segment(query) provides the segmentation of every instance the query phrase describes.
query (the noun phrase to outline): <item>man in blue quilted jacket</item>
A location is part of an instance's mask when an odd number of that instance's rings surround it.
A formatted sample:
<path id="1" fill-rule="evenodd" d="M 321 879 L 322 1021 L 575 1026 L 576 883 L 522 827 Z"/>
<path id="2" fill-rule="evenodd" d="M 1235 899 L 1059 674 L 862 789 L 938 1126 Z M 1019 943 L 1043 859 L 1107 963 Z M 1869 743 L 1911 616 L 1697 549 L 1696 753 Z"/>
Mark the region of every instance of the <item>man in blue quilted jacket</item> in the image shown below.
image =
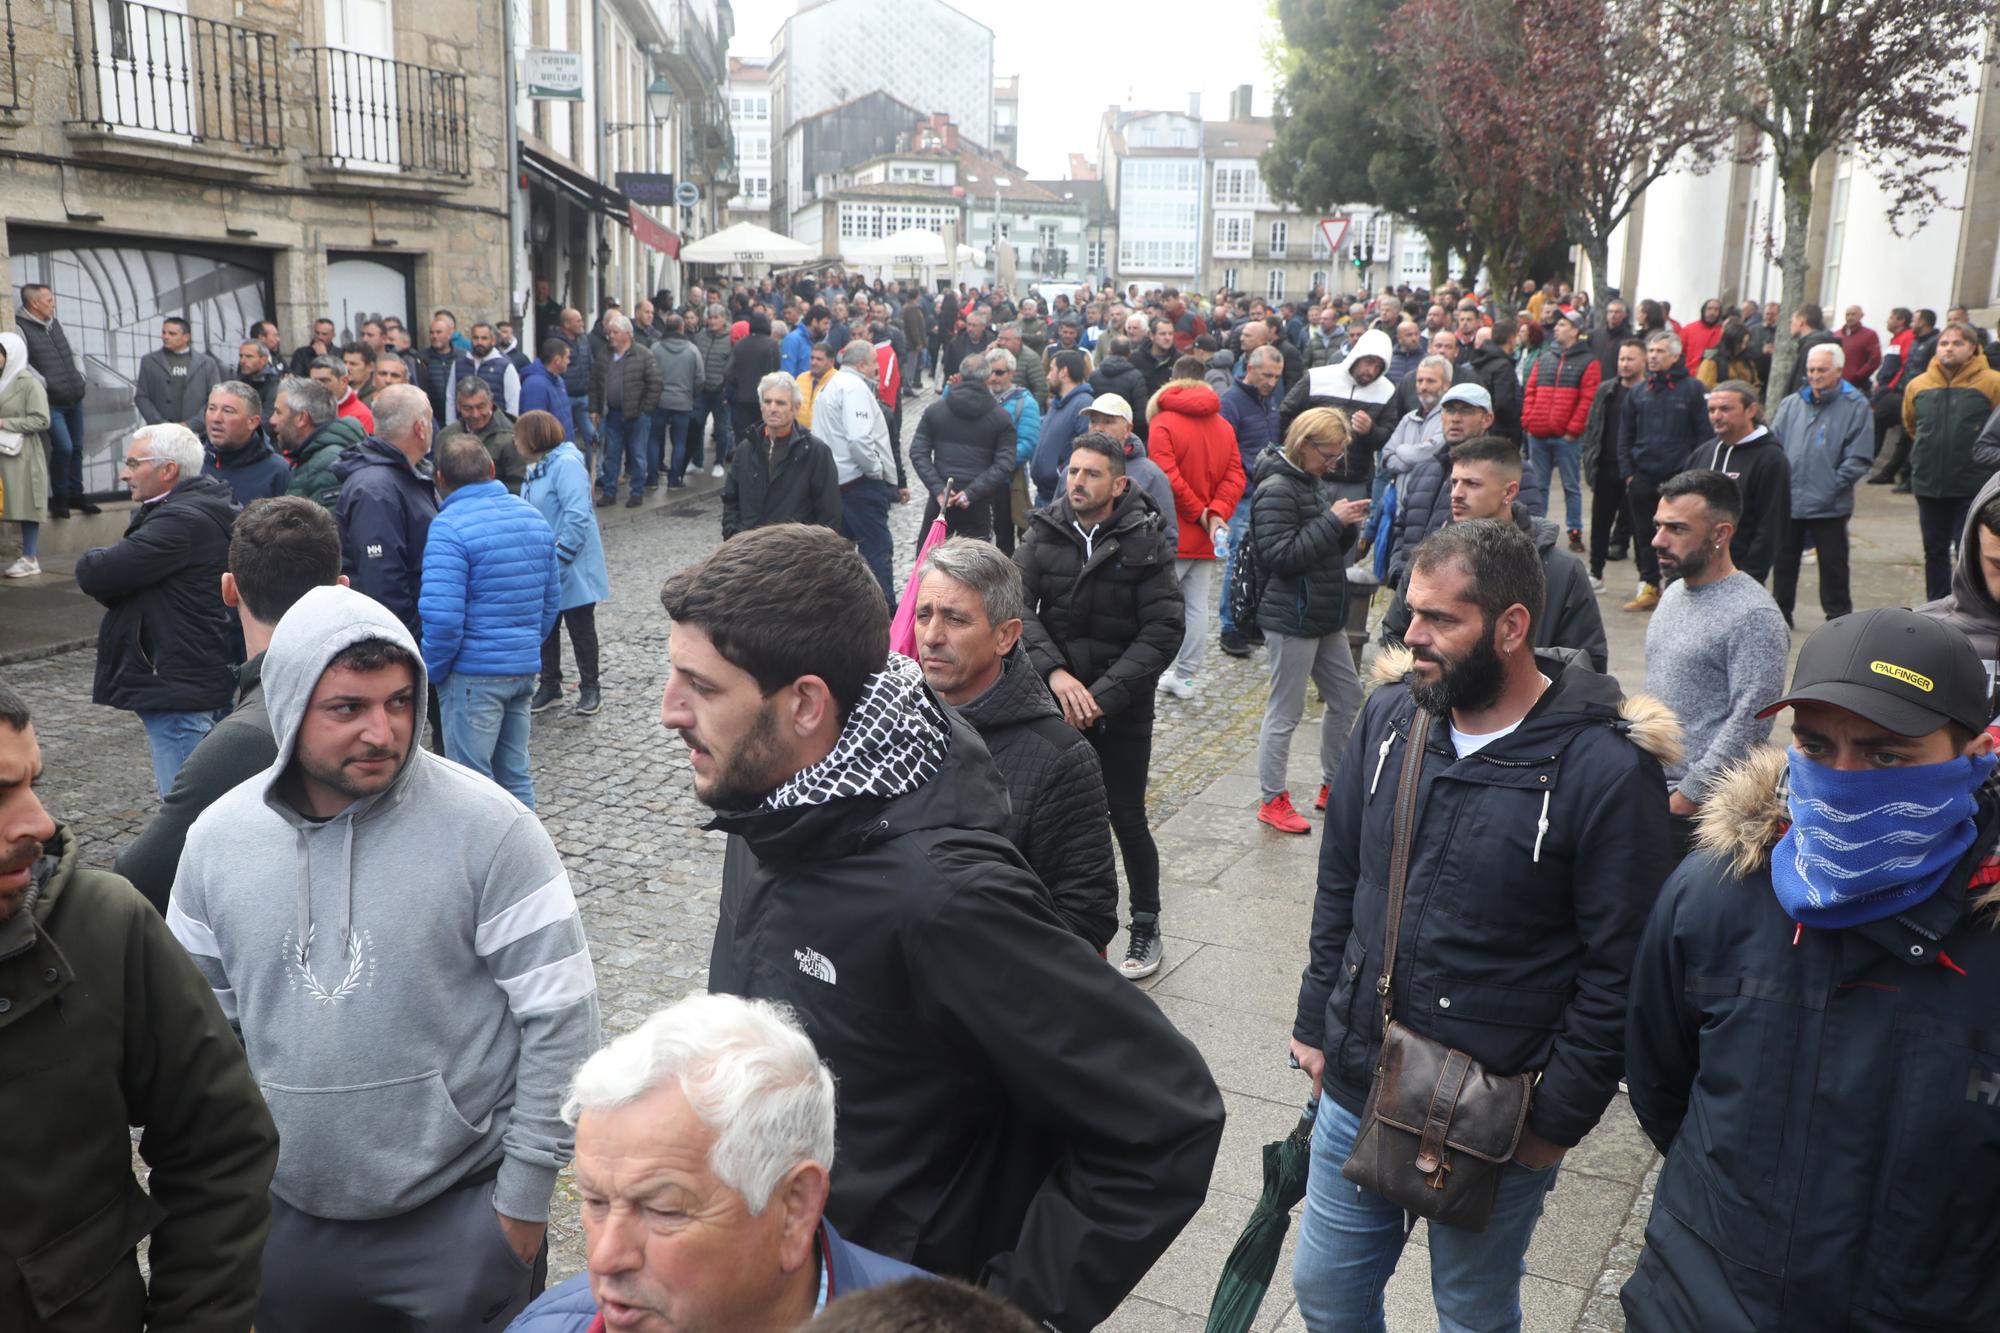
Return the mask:
<path id="1" fill-rule="evenodd" d="M 535 805 L 529 762 L 530 707 L 542 643 L 556 623 L 560 607 L 560 578 L 553 531 L 538 511 L 495 479 L 492 459 L 477 436 L 463 435 L 443 441 L 438 450 L 438 484 L 444 498 L 425 545 L 419 605 L 425 666 L 438 694 L 446 757 L 493 779 L 531 809 Z"/>

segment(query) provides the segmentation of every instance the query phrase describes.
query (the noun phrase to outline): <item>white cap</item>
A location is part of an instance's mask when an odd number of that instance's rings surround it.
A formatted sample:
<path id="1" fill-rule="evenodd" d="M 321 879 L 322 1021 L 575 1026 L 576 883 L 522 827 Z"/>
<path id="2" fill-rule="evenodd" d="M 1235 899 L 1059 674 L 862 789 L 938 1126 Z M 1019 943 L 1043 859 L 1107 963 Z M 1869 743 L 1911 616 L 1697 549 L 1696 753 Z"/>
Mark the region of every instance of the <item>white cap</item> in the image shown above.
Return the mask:
<path id="1" fill-rule="evenodd" d="M 1133 420 L 1132 410 L 1124 398 L 1115 392 L 1096 396 L 1092 402 L 1083 409 L 1086 414 L 1093 413 L 1122 418 L 1129 423 Z"/>

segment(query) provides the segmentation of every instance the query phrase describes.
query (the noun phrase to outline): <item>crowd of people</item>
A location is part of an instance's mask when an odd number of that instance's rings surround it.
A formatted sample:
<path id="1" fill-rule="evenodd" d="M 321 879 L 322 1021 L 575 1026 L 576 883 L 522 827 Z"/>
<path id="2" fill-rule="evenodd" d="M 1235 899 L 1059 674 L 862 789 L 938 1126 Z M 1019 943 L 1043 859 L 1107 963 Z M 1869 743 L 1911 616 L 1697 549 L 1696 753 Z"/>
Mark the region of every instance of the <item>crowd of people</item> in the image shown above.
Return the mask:
<path id="1" fill-rule="evenodd" d="M 93 700 L 139 714 L 161 805 L 108 871 L 39 803 L 34 703 L 0 683 L 0 1049 L 25 1172 L 0 1185 L 1 1324 L 28 1329 L 670 1328 L 1090 1328 L 1108 1319 L 1203 1204 L 1221 1141 L 1224 1104 L 1201 1054 L 1134 985 L 1163 966 L 1162 863 L 1146 808 L 1156 719 L 1202 693 L 1206 654 L 1266 655 L 1255 821 L 1285 836 L 1314 832 L 1286 777 L 1311 685 L 1319 695 L 1320 855 L 1289 1058 L 1312 1082 L 1311 1166 L 1291 1283 L 1309 1329 L 1383 1328 L 1385 1286 L 1418 1216 L 1429 1216 L 1432 1295 L 1443 1327 L 1518 1329 L 1524 1257 L 1564 1161 L 1621 1092 L 1666 1160 L 1625 1311 L 1634 1330 L 2000 1326 L 1987 1195 L 2000 1183 L 2000 1037 L 1979 997 L 2000 973 L 1994 663 L 2000 656 L 2000 377 L 1965 312 L 1892 311 L 1888 337 L 1799 308 L 1794 376 L 1765 425 L 1778 309 L 1707 302 L 1696 319 L 1531 283 L 1512 315 L 1488 292 L 1395 292 L 1292 302 L 1068 285 L 1042 297 L 819 273 L 603 303 L 592 326 L 537 283 L 531 356 L 511 324 L 433 316 L 421 349 L 397 321 L 321 322 L 287 360 L 268 321 L 249 329 L 233 378 L 171 317 L 142 369 L 119 475 L 135 503 L 123 537 L 78 558 L 76 584 L 103 603 Z M 605 1042 L 587 930 L 561 856 L 536 815 L 530 719 L 567 702 L 560 636 L 568 628 L 583 718 L 600 711 L 596 608 L 612 587 L 597 511 L 686 484 L 712 457 L 721 540 L 657 591 L 670 630 L 659 715 L 727 842 L 707 988 Z M 27 548 L 8 575 L 36 578 L 35 525 L 87 510 L 75 469 L 83 426 L 53 295 L 30 287 L 0 358 L 0 487 Z M 1847 547 L 1856 486 L 1908 475 L 1930 601 L 1854 611 Z M 1619 683 L 1598 598 L 1630 557 L 1647 650 Z M 573 1165 L 588 1269 L 545 1292 L 552 1196 Z M 1825 617 L 1785 681 L 1798 583 L 1810 557 Z M 924 515 L 901 582 L 889 514 L 921 485 Z"/>

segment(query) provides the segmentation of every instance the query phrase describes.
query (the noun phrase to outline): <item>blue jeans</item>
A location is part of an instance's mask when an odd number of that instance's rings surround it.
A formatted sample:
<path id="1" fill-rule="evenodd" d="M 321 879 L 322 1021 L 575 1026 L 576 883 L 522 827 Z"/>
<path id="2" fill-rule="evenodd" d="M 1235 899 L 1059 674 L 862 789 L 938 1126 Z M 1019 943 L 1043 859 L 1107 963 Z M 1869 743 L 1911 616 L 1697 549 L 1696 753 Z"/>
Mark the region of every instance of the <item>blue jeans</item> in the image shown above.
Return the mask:
<path id="1" fill-rule="evenodd" d="M 1582 527 L 1583 504 L 1580 477 L 1580 444 L 1576 439 L 1528 436 L 1531 459 L 1540 494 L 1534 513 L 1536 517 L 1545 517 L 1551 494 L 1551 474 L 1559 469 L 1564 493 L 1566 528 L 1579 531 Z"/>
<path id="2" fill-rule="evenodd" d="M 599 489 L 603 495 L 615 498 L 623 463 L 631 495 L 641 496 L 647 479 L 650 460 L 648 416 L 627 417 L 618 413 L 606 413 L 601 424 L 604 447 L 600 464 Z"/>
<path id="3" fill-rule="evenodd" d="M 82 402 L 51 407 L 50 447 L 48 495 L 51 504 L 74 504 L 85 495 L 82 473 L 84 436 L 84 423 Z"/>
<path id="4" fill-rule="evenodd" d="M 587 395 L 570 395 L 569 400 L 576 445 L 587 454 L 596 441 L 597 431 L 590 419 L 589 410 L 589 400 Z"/>
<path id="5" fill-rule="evenodd" d="M 889 529 L 889 512 L 893 491 L 888 482 L 862 477 L 841 489 L 842 510 L 839 531 L 853 541 L 883 590 L 892 612 L 897 602 L 893 581 L 893 543 Z"/>
<path id="6" fill-rule="evenodd" d="M 691 410 L 659 410 L 654 415 L 657 450 L 649 480 L 659 475 L 663 461 L 668 484 L 675 486 L 682 484 L 687 463 L 689 426 L 693 416 Z"/>
<path id="7" fill-rule="evenodd" d="M 168 794 L 178 773 L 191 753 L 214 726 L 230 710 L 223 709 L 211 711 L 177 712 L 139 712 L 138 716 L 146 730 L 157 789 L 163 800 Z"/>
<path id="8" fill-rule="evenodd" d="M 529 763 L 530 703 L 535 687 L 535 675 L 477 676 L 454 671 L 438 689 L 446 757 L 494 780 L 532 810 L 535 804 Z"/>
<path id="9" fill-rule="evenodd" d="M 1348 1182 L 1340 1173 L 1360 1126 L 1356 1117 L 1328 1097 L 1322 1097 L 1314 1129 L 1307 1193 L 1294 1257 L 1293 1282 L 1301 1316 L 1310 1333 L 1384 1333 L 1384 1291 L 1408 1237 L 1406 1214 L 1397 1206 Z M 1538 1171 L 1509 1162 L 1504 1168 L 1496 1205 L 1486 1231 L 1478 1233 L 1432 1224 L 1428 1231 L 1433 1297 L 1440 1333 L 1517 1333 L 1521 1325 L 1520 1289 L 1525 1253 L 1560 1168 Z"/>
<path id="10" fill-rule="evenodd" d="M 1220 601 L 1220 633 L 1225 636 L 1239 633 L 1231 612 L 1229 590 L 1233 580 L 1233 570 L 1239 547 L 1247 532 L 1250 519 L 1251 495 L 1247 489 L 1229 520 L 1227 531 L 1227 554 Z"/>

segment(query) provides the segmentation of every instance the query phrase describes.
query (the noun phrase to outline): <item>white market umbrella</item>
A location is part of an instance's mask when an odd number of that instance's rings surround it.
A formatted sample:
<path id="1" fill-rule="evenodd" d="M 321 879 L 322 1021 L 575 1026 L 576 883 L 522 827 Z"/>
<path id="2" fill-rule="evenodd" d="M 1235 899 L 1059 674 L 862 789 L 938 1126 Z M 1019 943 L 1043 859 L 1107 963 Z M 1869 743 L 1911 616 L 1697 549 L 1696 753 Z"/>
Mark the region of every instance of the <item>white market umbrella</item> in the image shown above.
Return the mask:
<path id="1" fill-rule="evenodd" d="M 937 232 L 911 226 L 881 238 L 858 241 L 842 250 L 842 261 L 853 264 L 911 267 L 937 267 L 946 264 L 945 242 Z"/>
<path id="2" fill-rule="evenodd" d="M 751 222 L 741 222 L 682 246 L 679 258 L 684 262 L 716 264 L 759 264 L 782 265 L 802 263 L 819 257 L 818 246 L 794 240 Z"/>

